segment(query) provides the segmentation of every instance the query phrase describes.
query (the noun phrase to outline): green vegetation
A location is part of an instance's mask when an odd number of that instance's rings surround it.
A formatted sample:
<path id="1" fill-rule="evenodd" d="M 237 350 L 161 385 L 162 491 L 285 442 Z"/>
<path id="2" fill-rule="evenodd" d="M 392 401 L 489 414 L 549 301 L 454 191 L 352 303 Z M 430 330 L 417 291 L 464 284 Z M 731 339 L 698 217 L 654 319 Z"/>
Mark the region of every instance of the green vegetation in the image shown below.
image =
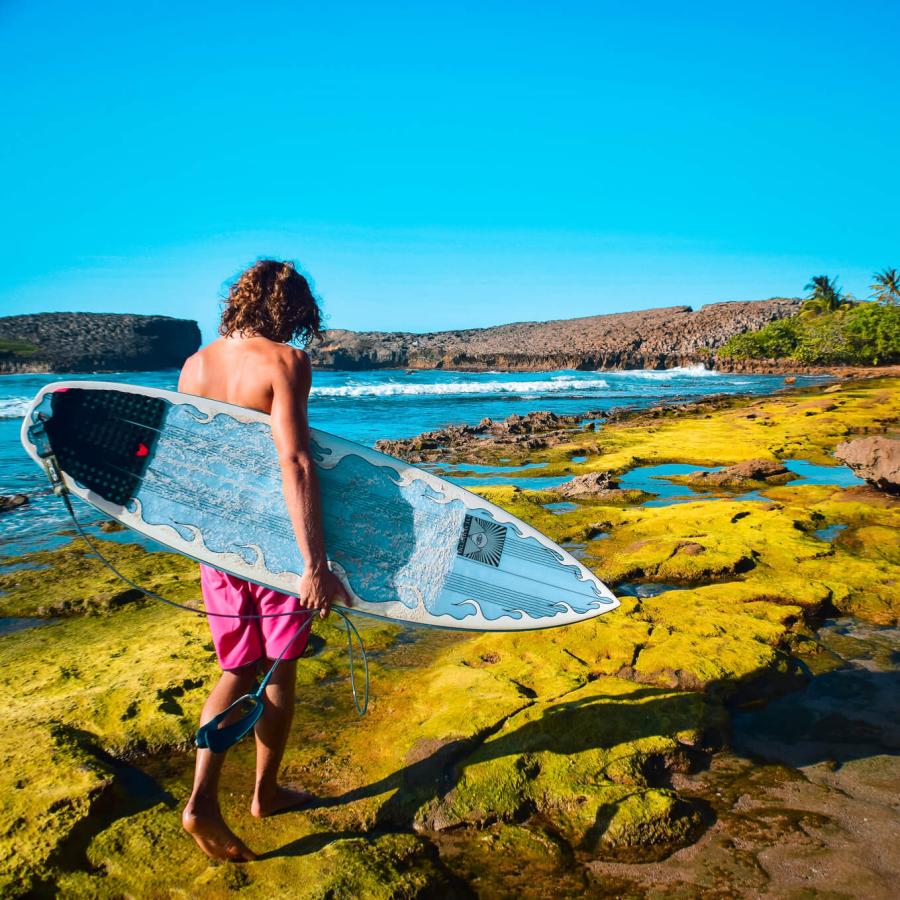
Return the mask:
<path id="1" fill-rule="evenodd" d="M 894 305 L 900 302 L 900 274 L 896 268 L 886 269 L 874 274 L 871 287 L 875 300 L 881 303 Z"/>
<path id="2" fill-rule="evenodd" d="M 808 313 L 834 312 L 842 306 L 847 301 L 836 280 L 826 275 L 819 275 L 812 277 L 806 288 L 810 293 L 803 307 L 804 311 Z"/>
<path id="3" fill-rule="evenodd" d="M 734 336 L 717 352 L 720 359 L 753 359 L 788 360 L 803 364 L 836 365 L 876 365 L 900 362 L 900 292 L 897 269 L 886 269 L 872 277 L 875 302 L 860 302 L 843 293 L 835 280 L 823 275 L 815 276 L 806 287 L 811 292 L 796 316 L 770 323 L 759 331 Z"/>
<path id="4" fill-rule="evenodd" d="M 771 323 L 759 331 L 734 336 L 718 352 L 719 359 L 768 359 L 791 360 L 804 364 L 823 364 L 879 365 L 900 362 L 900 306 L 863 302 L 808 316 L 803 314 Z"/>
<path id="5" fill-rule="evenodd" d="M 21 357 L 32 355 L 40 350 L 38 346 L 28 342 L 20 340 L 7 338 L 0 338 L 0 354 L 8 354 Z"/>

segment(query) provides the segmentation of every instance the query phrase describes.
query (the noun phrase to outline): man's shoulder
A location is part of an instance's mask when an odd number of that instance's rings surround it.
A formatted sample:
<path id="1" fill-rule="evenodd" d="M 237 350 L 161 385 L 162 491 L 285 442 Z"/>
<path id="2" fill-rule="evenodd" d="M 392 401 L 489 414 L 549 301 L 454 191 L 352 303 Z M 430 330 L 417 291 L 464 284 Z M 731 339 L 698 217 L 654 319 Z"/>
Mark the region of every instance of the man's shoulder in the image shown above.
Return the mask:
<path id="1" fill-rule="evenodd" d="M 310 378 L 311 368 L 311 363 L 308 355 L 304 350 L 284 344 L 277 344 L 271 357 L 277 369 L 285 376 L 293 380 L 305 380 Z"/>
<path id="2" fill-rule="evenodd" d="M 204 358 L 204 350 L 200 349 L 186 358 L 181 368 L 178 384 L 179 389 L 187 390 L 191 385 L 201 366 Z"/>
<path id="3" fill-rule="evenodd" d="M 291 346 L 287 344 L 277 344 L 277 353 L 279 361 L 288 366 L 304 368 L 308 369 L 311 366 L 308 354 L 302 349 Z"/>

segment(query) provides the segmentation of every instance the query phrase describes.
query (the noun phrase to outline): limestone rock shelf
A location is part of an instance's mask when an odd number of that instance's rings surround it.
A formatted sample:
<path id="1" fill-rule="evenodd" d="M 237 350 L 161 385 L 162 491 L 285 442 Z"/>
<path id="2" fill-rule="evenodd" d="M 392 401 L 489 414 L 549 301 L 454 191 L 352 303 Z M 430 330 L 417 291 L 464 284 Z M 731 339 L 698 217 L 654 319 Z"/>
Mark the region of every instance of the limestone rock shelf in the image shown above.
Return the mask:
<path id="1" fill-rule="evenodd" d="M 523 322 L 486 328 L 427 333 L 326 331 L 322 342 L 310 350 L 315 366 L 346 370 L 388 368 L 489 370 L 493 368 L 515 370 L 586 369 L 653 369 L 704 363 L 734 334 L 757 330 L 772 321 L 796 314 L 801 300 L 777 298 L 763 301 L 709 304 L 698 310 L 683 306 L 542 322 Z"/>

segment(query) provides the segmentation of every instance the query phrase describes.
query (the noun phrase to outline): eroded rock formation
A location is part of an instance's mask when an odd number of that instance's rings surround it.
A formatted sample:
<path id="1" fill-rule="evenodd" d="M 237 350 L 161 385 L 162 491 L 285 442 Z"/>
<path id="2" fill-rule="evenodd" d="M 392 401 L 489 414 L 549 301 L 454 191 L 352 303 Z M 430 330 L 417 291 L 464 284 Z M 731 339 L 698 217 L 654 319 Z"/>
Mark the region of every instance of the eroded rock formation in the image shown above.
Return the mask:
<path id="1" fill-rule="evenodd" d="M 858 475 L 878 489 L 892 493 L 900 493 L 900 439 L 884 436 L 874 436 L 841 443 L 836 447 L 835 456 L 849 466 Z"/>
<path id="2" fill-rule="evenodd" d="M 778 298 L 764 301 L 717 303 L 695 310 L 682 306 L 543 322 L 524 322 L 486 328 L 420 334 L 400 332 L 356 332 L 338 329 L 326 331 L 322 342 L 310 350 L 315 365 L 338 369 L 419 368 L 539 370 L 562 369 L 654 369 L 704 363 L 733 335 L 758 329 L 769 322 L 792 315 L 799 309 L 800 300 Z"/>

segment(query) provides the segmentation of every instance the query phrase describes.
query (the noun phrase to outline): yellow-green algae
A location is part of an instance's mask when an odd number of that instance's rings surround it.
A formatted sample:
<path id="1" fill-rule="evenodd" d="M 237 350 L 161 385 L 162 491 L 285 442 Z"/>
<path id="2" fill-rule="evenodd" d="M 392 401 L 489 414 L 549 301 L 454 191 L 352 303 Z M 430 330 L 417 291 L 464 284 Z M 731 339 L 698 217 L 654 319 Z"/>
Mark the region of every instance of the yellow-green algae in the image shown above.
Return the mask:
<path id="1" fill-rule="evenodd" d="M 663 774 L 690 766 L 687 749 L 700 743 L 704 732 L 715 718 L 702 695 L 643 687 L 619 678 L 591 682 L 557 700 L 539 701 L 509 718 L 462 764 L 457 784 L 442 800 L 420 814 L 424 822 L 439 828 L 525 818 L 536 812 L 574 847 L 595 853 L 604 846 L 662 854 L 700 825 L 699 812 L 670 791 L 653 786 Z"/>
<path id="2" fill-rule="evenodd" d="M 755 458 L 782 459 L 802 458 L 821 465 L 835 464 L 832 453 L 837 444 L 853 435 L 879 432 L 898 420 L 900 413 L 900 378 L 882 378 L 834 385 L 832 390 L 820 386 L 801 389 L 784 395 L 703 402 L 672 410 L 639 412 L 594 431 L 573 432 L 571 438 L 548 449 L 518 452 L 505 444 L 493 454 L 509 457 L 511 465 L 527 462 L 546 462 L 539 472 L 541 476 L 607 470 L 618 474 L 639 465 L 682 463 L 703 466 L 729 465 Z M 584 463 L 572 463 L 572 456 L 588 456 Z"/>
<path id="3" fill-rule="evenodd" d="M 571 628 L 532 633 L 467 636 L 426 633 L 414 643 L 396 641 L 399 629 L 371 621 L 362 625 L 372 656 L 374 697 L 368 717 L 358 721 L 349 700 L 341 631 L 329 622 L 315 627 L 328 641 L 326 649 L 302 662 L 297 720 L 285 760 L 286 775 L 330 799 L 309 810 L 258 822 L 249 815 L 253 749 L 249 741 L 235 750 L 226 766 L 223 808 L 230 823 L 263 857 L 248 866 L 209 866 L 179 827 L 177 810 L 189 791 L 190 757 L 185 751 L 216 667 L 205 622 L 162 606 L 110 601 L 122 588 L 76 546 L 30 558 L 49 570 L 8 572 L 0 583 L 6 615 L 91 612 L 0 639 L 0 682 L 6 695 L 0 743 L 0 891 L 13 894 L 43 889 L 90 896 L 223 896 L 239 889 L 248 896 L 293 893 L 308 897 L 454 896 L 467 852 L 486 832 L 501 855 L 512 847 L 553 847 L 551 867 L 570 857 L 656 858 L 689 841 L 705 826 L 701 808 L 673 789 L 671 774 L 693 766 L 726 726 L 721 698 L 791 666 L 788 652 L 804 634 L 804 619 L 834 608 L 883 623 L 897 620 L 897 501 L 863 488 L 766 487 L 766 502 L 702 501 L 665 507 L 630 508 L 589 500 L 558 517 L 542 507 L 556 495 L 490 487 L 482 492 L 559 541 L 587 542 L 586 562 L 607 581 L 656 580 L 681 587 L 653 599 L 627 599 L 616 613 Z M 826 462 L 830 447 L 849 433 L 877 430 L 897 417 L 897 383 L 883 380 L 762 400 L 726 402 L 721 408 L 616 423 L 543 453 L 578 471 L 666 461 L 716 465 L 769 454 Z M 108 550 L 131 577 L 180 600 L 197 596 L 194 564 L 116 544 Z M 121 759 L 136 759 L 153 777 L 147 796 L 129 790 Z M 847 526 L 835 541 L 821 542 L 813 532 L 831 523 Z M 455 850 L 439 858 L 434 849 L 451 835 Z M 578 451 L 589 455 L 580 467 L 569 461 Z"/>
<path id="4" fill-rule="evenodd" d="M 142 896 L 169 896 L 175 893 L 213 898 L 229 896 L 237 890 L 244 896 L 288 896 L 312 900 L 334 900 L 338 898 L 365 898 L 373 900 L 397 900 L 401 898 L 451 898 L 465 895 L 435 858 L 436 854 L 426 841 L 408 833 L 330 839 L 327 843 L 313 840 L 310 846 L 316 849 L 283 858 L 291 863 L 285 866 L 282 860 L 262 860 L 248 867 L 228 863 L 210 867 L 180 832 L 179 817 L 162 804 L 130 818 L 118 820 L 91 844 L 86 858 L 97 874 L 84 871 L 68 873 L 59 880 L 59 891 L 66 896 L 116 897 L 133 896 L 137 886 Z M 167 855 L 163 865 L 154 848 L 165 848 Z M 173 884 L 173 871 L 178 873 L 178 882 Z"/>
<path id="5" fill-rule="evenodd" d="M 145 602 L 145 598 L 127 585 L 97 559 L 82 541 L 75 541 L 57 550 L 31 552 L 17 558 L 15 562 L 23 567 L 5 573 L 0 567 L 0 616 L 64 615 L 104 613 L 126 603 Z M 105 540 L 99 542 L 105 555 L 125 576 L 146 587 L 179 602 L 194 601 L 198 597 L 197 564 L 186 557 L 168 553 L 151 553 L 138 546 Z"/>
<path id="6" fill-rule="evenodd" d="M 121 759 L 189 745 L 203 701 L 218 671 L 205 620 L 160 605 L 144 605 L 111 616 L 70 618 L 28 631 L 0 637 L 0 680 L 5 698 L 0 743 L 0 891 L 47 877 L 45 866 L 74 828 L 90 814 L 92 802 L 111 784 L 113 772 L 107 756 Z M 330 641 L 332 649 L 305 661 L 300 670 L 300 684 L 308 684 L 343 670 L 342 631 L 332 623 L 317 628 Z M 47 581 L 47 595 L 25 590 L 20 612 L 34 611 L 29 606 L 69 589 L 56 584 L 46 571 L 13 573 L 27 584 L 31 575 Z M 59 574 L 66 583 L 73 564 L 80 572 L 84 559 L 67 548 L 40 556 L 55 572 L 54 555 L 59 561 Z M 372 621 L 361 626 L 369 646 L 376 652 L 392 640 L 396 627 Z M 104 553 L 143 561 L 143 549 L 104 545 Z M 87 598 L 106 592 L 106 575 L 99 573 L 96 593 L 87 588 L 88 575 L 81 573 Z M 198 594 L 195 563 L 191 580 L 184 587 L 184 599 Z M 140 573 L 140 563 L 122 567 Z M 181 564 L 173 557 L 167 564 L 176 568 Z M 159 590 L 159 579 L 148 579 Z M 372 672 L 380 671 L 376 657 Z"/>

